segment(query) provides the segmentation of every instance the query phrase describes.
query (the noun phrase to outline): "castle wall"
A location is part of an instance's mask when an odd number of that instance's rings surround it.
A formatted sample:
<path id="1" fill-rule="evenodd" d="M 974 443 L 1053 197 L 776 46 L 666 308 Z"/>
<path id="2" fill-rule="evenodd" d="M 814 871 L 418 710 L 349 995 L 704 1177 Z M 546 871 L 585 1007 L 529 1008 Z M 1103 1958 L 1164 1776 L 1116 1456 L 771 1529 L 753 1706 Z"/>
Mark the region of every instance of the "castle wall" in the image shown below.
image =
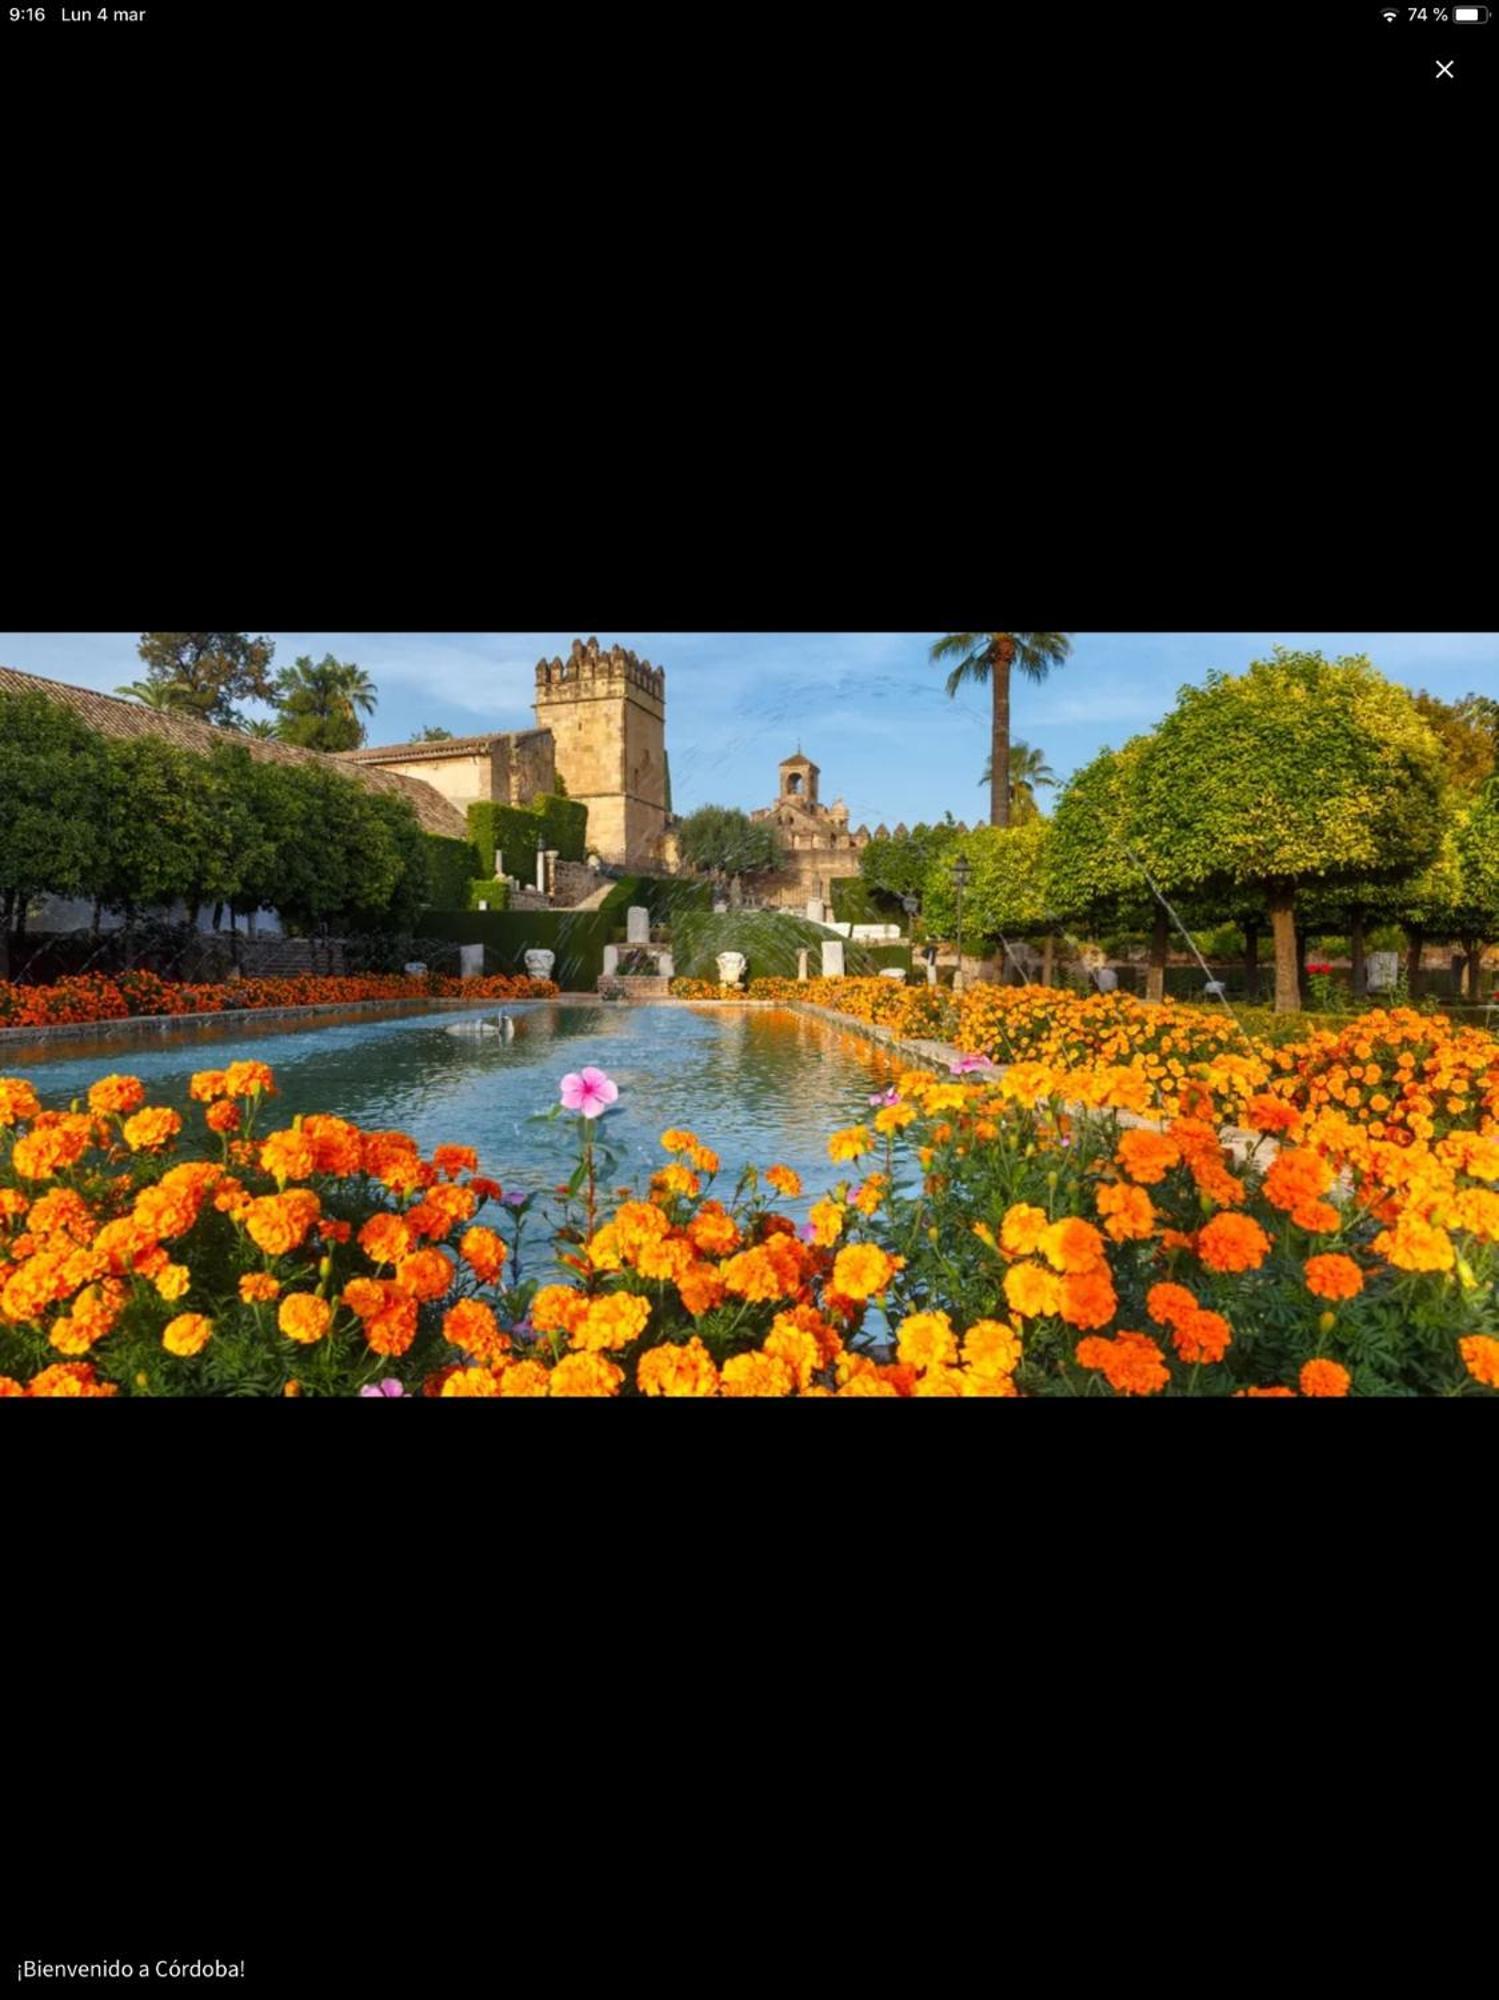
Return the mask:
<path id="1" fill-rule="evenodd" d="M 576 641 L 569 659 L 537 664 L 535 710 L 539 729 L 551 732 L 556 766 L 570 797 L 588 804 L 588 846 L 612 865 L 657 866 L 666 823 L 665 674 L 618 646 L 603 653 L 593 639 L 586 647 Z"/>
<path id="2" fill-rule="evenodd" d="M 391 761 L 381 766 L 424 781 L 461 809 L 474 801 L 506 798 L 505 789 L 495 789 L 495 754 L 476 753 L 469 756 Z"/>

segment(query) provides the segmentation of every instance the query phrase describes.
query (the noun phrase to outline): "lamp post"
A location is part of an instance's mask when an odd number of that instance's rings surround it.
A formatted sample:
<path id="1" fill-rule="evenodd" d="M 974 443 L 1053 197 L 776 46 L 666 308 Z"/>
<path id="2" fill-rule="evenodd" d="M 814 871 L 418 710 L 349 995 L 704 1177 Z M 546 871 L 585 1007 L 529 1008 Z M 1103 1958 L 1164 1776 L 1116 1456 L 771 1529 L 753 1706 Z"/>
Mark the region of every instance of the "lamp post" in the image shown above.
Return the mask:
<path id="1" fill-rule="evenodd" d="M 954 975 L 954 991 L 962 991 L 962 895 L 972 876 L 972 866 L 967 856 L 960 853 L 952 866 L 952 880 L 956 895 L 956 936 L 957 964 Z"/>

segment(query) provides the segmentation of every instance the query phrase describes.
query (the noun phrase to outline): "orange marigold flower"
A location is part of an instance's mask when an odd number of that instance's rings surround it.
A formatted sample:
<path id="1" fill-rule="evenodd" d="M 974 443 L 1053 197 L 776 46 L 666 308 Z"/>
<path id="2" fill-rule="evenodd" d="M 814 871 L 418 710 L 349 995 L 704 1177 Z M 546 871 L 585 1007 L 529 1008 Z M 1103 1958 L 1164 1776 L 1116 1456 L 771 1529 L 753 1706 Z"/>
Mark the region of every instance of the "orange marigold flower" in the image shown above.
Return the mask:
<path id="1" fill-rule="evenodd" d="M 693 1168 L 700 1174 L 712 1176 L 717 1175 L 721 1164 L 719 1156 L 714 1150 L 705 1146 L 700 1145 L 693 1147 L 690 1158 Z"/>
<path id="2" fill-rule="evenodd" d="M 623 1372 L 598 1352 L 577 1352 L 563 1357 L 551 1371 L 549 1390 L 551 1396 L 599 1398 L 616 1394 L 624 1379 Z"/>
<path id="3" fill-rule="evenodd" d="M 881 1107 L 876 1113 L 873 1123 L 876 1132 L 882 1136 L 890 1136 L 913 1123 L 918 1114 L 915 1106 L 906 1101 Z"/>
<path id="4" fill-rule="evenodd" d="M 0 1126 L 7 1127 L 34 1119 L 41 1109 L 40 1101 L 33 1086 L 28 1081 L 12 1078 L 0 1078 Z"/>
<path id="5" fill-rule="evenodd" d="M 1214 1271 L 1222 1273 L 1255 1270 L 1262 1265 L 1270 1251 L 1270 1240 L 1261 1226 L 1250 1217 L 1226 1211 L 1212 1217 L 1197 1234 L 1197 1250 L 1201 1261 Z"/>
<path id="6" fill-rule="evenodd" d="M 813 1240 L 820 1247 L 829 1248 L 837 1242 L 842 1233 L 845 1211 L 841 1204 L 832 1200 L 824 1200 L 813 1204 L 809 1212 L 809 1222 L 813 1231 Z"/>
<path id="7" fill-rule="evenodd" d="M 1288 1211 L 1323 1194 L 1332 1183 L 1334 1177 L 1331 1169 L 1318 1153 L 1306 1148 L 1294 1149 L 1287 1148 L 1278 1154 L 1265 1175 L 1263 1190 L 1266 1199 L 1279 1208 Z"/>
<path id="8" fill-rule="evenodd" d="M 314 1294 L 294 1292 L 283 1299 L 278 1312 L 278 1326 L 285 1335 L 301 1344 L 309 1345 L 318 1341 L 327 1333 L 332 1317 L 331 1309 L 326 1300 Z"/>
<path id="9" fill-rule="evenodd" d="M 87 1203 L 71 1188 L 57 1188 L 40 1197 L 32 1204 L 27 1219 L 27 1233 L 35 1238 L 65 1237 L 79 1244 L 89 1244 L 95 1232 L 95 1219 Z M 24 1211 L 24 1198 L 17 1195 L 20 1208 Z"/>
<path id="10" fill-rule="evenodd" d="M 433 1149 L 432 1161 L 441 1173 L 451 1178 L 464 1171 L 471 1173 L 477 1172 L 478 1159 L 476 1150 L 472 1147 L 449 1144 L 442 1144 Z"/>
<path id="11" fill-rule="evenodd" d="M 1038 1248 L 1055 1270 L 1062 1273 L 1082 1273 L 1092 1271 L 1104 1260 L 1103 1238 L 1092 1225 L 1076 1217 L 1069 1216 L 1047 1227 L 1041 1234 Z"/>
<path id="12" fill-rule="evenodd" d="M 736 1224 L 719 1203 L 710 1200 L 702 1206 L 687 1225 L 687 1232 L 696 1249 L 705 1256 L 725 1256 L 736 1249 L 740 1241 L 740 1234 Z"/>
<path id="13" fill-rule="evenodd" d="M 199 1102 L 210 1102 L 223 1096 L 225 1092 L 225 1072 L 221 1070 L 209 1070 L 195 1073 L 190 1080 L 189 1093 L 191 1100 Z"/>
<path id="14" fill-rule="evenodd" d="M 721 1267 L 721 1277 L 728 1291 L 749 1301 L 774 1301 L 794 1294 L 800 1283 L 800 1272 L 789 1272 L 772 1254 L 770 1244 L 762 1244 L 737 1254 Z"/>
<path id="15" fill-rule="evenodd" d="M 418 1325 L 418 1307 L 416 1299 L 400 1292 L 393 1286 L 387 1286 L 385 1303 L 374 1316 L 364 1321 L 365 1338 L 372 1350 L 383 1355 L 399 1356 L 407 1351 L 415 1338 Z"/>
<path id="16" fill-rule="evenodd" d="M 1003 1250 L 1014 1256 L 1027 1256 L 1035 1251 L 1048 1224 L 1047 1214 L 1039 1207 L 1026 1204 L 1018 1204 L 1008 1208 L 1002 1223 L 999 1240 Z"/>
<path id="17" fill-rule="evenodd" d="M 726 1397 L 787 1397 L 794 1391 L 795 1380 L 792 1370 L 785 1361 L 771 1354 L 753 1351 L 734 1356 L 725 1363 L 720 1374 L 720 1393 Z"/>
<path id="18" fill-rule="evenodd" d="M 495 1398 L 502 1394 L 501 1383 L 502 1377 L 485 1367 L 457 1368 L 445 1376 L 440 1392 L 440 1397 L 480 1397 Z"/>
<path id="19" fill-rule="evenodd" d="M 585 1351 L 618 1350 L 627 1346 L 642 1333 L 652 1313 L 650 1300 L 642 1295 L 619 1292 L 587 1300 L 585 1312 L 569 1332 L 572 1347 Z"/>
<path id="20" fill-rule="evenodd" d="M 1141 1333 L 1122 1330 L 1115 1339 L 1092 1337 L 1078 1342 L 1075 1358 L 1079 1366 L 1100 1370 L 1117 1394 L 1150 1394 L 1166 1387 L 1171 1379 L 1163 1352 L 1153 1340 Z"/>
<path id="21" fill-rule="evenodd" d="M 1476 1381 L 1489 1387 L 1499 1389 L 1499 1339 L 1483 1335 L 1472 1335 L 1461 1338 L 1458 1344 L 1460 1354 L 1469 1372 Z"/>
<path id="22" fill-rule="evenodd" d="M 304 1118 L 301 1127 L 302 1135 L 314 1147 L 314 1171 L 340 1178 L 349 1178 L 359 1173 L 363 1161 L 359 1128 L 345 1120 L 325 1114 L 313 1114 Z M 215 1120 L 210 1112 L 208 1123 L 212 1126 Z"/>
<path id="23" fill-rule="evenodd" d="M 263 1093 L 274 1094 L 276 1088 L 271 1068 L 262 1062 L 248 1060 L 230 1064 L 223 1074 L 223 1092 L 232 1097 L 254 1097 Z"/>
<path id="24" fill-rule="evenodd" d="M 673 1163 L 652 1176 L 650 1184 L 653 1194 L 693 1198 L 701 1191 L 701 1182 L 694 1172 L 678 1163 Z"/>
<path id="25" fill-rule="evenodd" d="M 957 1358 L 957 1340 L 949 1315 L 944 1311 L 928 1311 L 905 1316 L 897 1327 L 897 1352 L 900 1361 L 920 1369 L 954 1362 Z"/>
<path id="26" fill-rule="evenodd" d="M 156 1273 L 153 1282 L 160 1296 L 168 1302 L 174 1302 L 185 1296 L 191 1285 L 191 1272 L 186 1265 L 169 1263 Z"/>
<path id="27" fill-rule="evenodd" d="M 259 1156 L 261 1167 L 283 1187 L 287 1181 L 306 1179 L 315 1169 L 316 1155 L 313 1143 L 294 1127 L 270 1133 L 261 1145 Z"/>
<path id="28" fill-rule="evenodd" d="M 421 1248 L 399 1260 L 396 1266 L 394 1283 L 415 1300 L 428 1301 L 440 1298 L 452 1287 L 454 1267 L 443 1253 L 433 1248 Z"/>
<path id="29" fill-rule="evenodd" d="M 1343 1254 L 1331 1253 L 1311 1257 L 1305 1262 L 1304 1271 L 1308 1289 L 1318 1296 L 1328 1299 L 1345 1299 L 1354 1297 L 1363 1289 L 1364 1281 L 1360 1266 L 1351 1258 Z"/>
<path id="30" fill-rule="evenodd" d="M 832 1134 L 827 1143 L 828 1156 L 835 1162 L 854 1161 L 873 1149 L 873 1140 L 868 1128 L 862 1125 L 842 1129 Z"/>
<path id="31" fill-rule="evenodd" d="M 1295 1392 L 1289 1387 L 1277 1385 L 1269 1386 L 1251 1386 L 1234 1392 L 1235 1397 L 1256 1398 L 1294 1398 Z"/>
<path id="32" fill-rule="evenodd" d="M 1328 1233 L 1340 1228 L 1343 1218 L 1336 1207 L 1324 1201 L 1312 1200 L 1298 1203 L 1290 1212 L 1292 1222 L 1298 1227 L 1310 1233 Z"/>
<path id="33" fill-rule="evenodd" d="M 1231 1331 L 1228 1321 L 1218 1313 L 1204 1308 L 1183 1315 L 1176 1321 L 1173 1332 L 1173 1344 L 1179 1356 L 1188 1363 L 1216 1363 L 1221 1361 L 1231 1342 Z"/>
<path id="34" fill-rule="evenodd" d="M 642 1244 L 636 1259 L 636 1267 L 642 1276 L 651 1279 L 662 1279 L 674 1282 L 697 1261 L 695 1250 L 686 1237 L 674 1235 L 656 1242 Z"/>
<path id="35" fill-rule="evenodd" d="M 804 1392 L 811 1385 L 814 1376 L 823 1363 L 823 1355 L 817 1340 L 811 1332 L 792 1321 L 789 1315 L 784 1313 L 777 1316 L 763 1343 L 763 1353 L 781 1361 L 790 1369 L 797 1389 Z"/>
<path id="36" fill-rule="evenodd" d="M 769 1185 L 786 1198 L 791 1199 L 800 1196 L 802 1189 L 802 1183 L 799 1175 L 790 1167 L 780 1164 L 775 1164 L 765 1170 L 764 1178 Z"/>
<path id="37" fill-rule="evenodd" d="M 1245 1111 L 1246 1120 L 1250 1128 L 1261 1133 L 1288 1132 L 1299 1123 L 1300 1113 L 1286 1099 L 1266 1093 L 1259 1093 L 1250 1098 Z"/>
<path id="38" fill-rule="evenodd" d="M 252 1272 L 240 1277 L 238 1288 L 240 1299 L 247 1304 L 269 1302 L 279 1295 L 281 1287 L 280 1282 L 268 1273 Z"/>
<path id="39" fill-rule="evenodd" d="M 122 1128 L 124 1138 L 132 1151 L 155 1150 L 167 1145 L 182 1130 L 182 1120 L 179 1113 L 169 1107 L 156 1106 L 145 1109 L 126 1119 Z"/>
<path id="40" fill-rule="evenodd" d="M 684 1346 L 666 1343 L 648 1350 L 640 1357 L 636 1367 L 636 1386 L 644 1395 L 672 1397 L 710 1397 L 718 1392 L 718 1370 L 702 1342 L 694 1335 Z"/>
<path id="41" fill-rule="evenodd" d="M 504 1370 L 500 1378 L 502 1396 L 532 1397 L 548 1395 L 550 1387 L 550 1371 L 538 1361 L 529 1359 L 516 1362 Z"/>
<path id="42" fill-rule="evenodd" d="M 1128 1130 L 1121 1135 L 1115 1158 L 1130 1178 L 1143 1184 L 1155 1184 L 1161 1181 L 1169 1170 L 1180 1164 L 1182 1156 L 1177 1143 L 1166 1135 L 1142 1129 Z"/>
<path id="43" fill-rule="evenodd" d="M 118 1393 L 117 1385 L 99 1380 L 91 1363 L 83 1362 L 65 1362 L 53 1364 L 31 1379 L 25 1393 L 33 1397 L 87 1397 L 112 1396 Z"/>
<path id="44" fill-rule="evenodd" d="M 904 1260 L 893 1258 L 877 1245 L 860 1243 L 846 1246 L 837 1253 L 832 1274 L 832 1289 L 843 1297 L 860 1301 L 884 1292 Z"/>
<path id="45" fill-rule="evenodd" d="M 1068 1273 L 1061 1280 L 1060 1316 L 1071 1325 L 1081 1328 L 1106 1326 L 1117 1310 L 1117 1298 L 1107 1266 L 1101 1265 L 1089 1271 Z"/>
<path id="46" fill-rule="evenodd" d="M 403 1218 L 387 1211 L 381 1211 L 370 1217 L 359 1230 L 357 1240 L 367 1256 L 377 1264 L 393 1266 L 411 1251 L 413 1244 L 412 1234 Z"/>
<path id="47" fill-rule="evenodd" d="M 569 1286 L 555 1284 L 541 1287 L 532 1298 L 529 1316 L 536 1330 L 543 1333 L 570 1333 L 586 1314 L 589 1301 L 584 1294 Z"/>
<path id="48" fill-rule="evenodd" d="M 506 1245 L 497 1233 L 485 1227 L 476 1225 L 465 1232 L 459 1243 L 459 1252 L 463 1259 L 483 1282 L 492 1283 L 498 1276 L 508 1256 Z"/>
<path id="49" fill-rule="evenodd" d="M 285 1255 L 302 1244 L 320 1212 L 319 1196 L 309 1190 L 293 1190 L 286 1193 L 255 1198 L 245 1212 L 244 1221 L 247 1232 L 259 1248 L 270 1256 Z"/>
<path id="50" fill-rule="evenodd" d="M 1351 1383 L 1350 1373 L 1345 1367 L 1331 1360 L 1315 1358 L 1306 1363 L 1301 1370 L 1299 1380 L 1302 1395 L 1310 1397 L 1343 1397 L 1349 1394 Z"/>
<path id="51" fill-rule="evenodd" d="M 238 1106 L 231 1100 L 224 1099 L 211 1104 L 206 1114 L 206 1122 L 210 1129 L 219 1134 L 236 1133 L 241 1128 L 242 1115 Z"/>
<path id="52" fill-rule="evenodd" d="M 391 1291 L 386 1281 L 367 1278 L 356 1278 L 349 1281 L 340 1295 L 343 1303 L 362 1321 L 367 1322 L 386 1307 Z"/>
<path id="53" fill-rule="evenodd" d="M 1023 1357 L 1022 1337 L 1018 1328 L 997 1320 L 985 1319 L 974 1323 L 963 1337 L 961 1358 L 972 1375 L 991 1379 L 1011 1376 Z"/>
<path id="54" fill-rule="evenodd" d="M 478 1360 L 491 1366 L 498 1364 L 509 1351 L 511 1344 L 509 1336 L 500 1329 L 493 1311 L 481 1301 L 469 1299 L 458 1302 L 444 1315 L 443 1330 L 448 1342 Z"/>
<path id="55" fill-rule="evenodd" d="M 1199 1310 L 1199 1302 L 1189 1289 L 1176 1283 L 1160 1283 L 1151 1287 L 1147 1295 L 1146 1306 L 1150 1318 L 1159 1324 L 1175 1326 L 1186 1316 Z"/>
<path id="56" fill-rule="evenodd" d="M 1005 1275 L 1004 1290 L 1007 1301 L 1014 1312 L 1023 1317 L 1050 1316 L 1058 1312 L 1061 1300 L 1061 1283 L 1055 1274 L 1038 1263 L 1022 1263 L 1013 1266 Z"/>
<path id="57" fill-rule="evenodd" d="M 684 1128 L 669 1128 L 660 1135 L 660 1146 L 669 1153 L 683 1154 L 691 1152 L 699 1143 L 695 1134 Z"/>
<path id="58" fill-rule="evenodd" d="M 171 1320 L 163 1331 L 162 1345 L 170 1353 L 185 1358 L 198 1354 L 206 1345 L 213 1332 L 213 1322 L 205 1316 L 195 1313 L 185 1313 Z"/>
<path id="59" fill-rule="evenodd" d="M 1147 1239 L 1155 1232 L 1156 1214 L 1150 1197 L 1142 1187 L 1123 1182 L 1103 1184 L 1098 1190 L 1096 1199 L 1099 1213 L 1106 1218 L 1105 1231 L 1116 1242 Z"/>
<path id="60" fill-rule="evenodd" d="M 819 1368 L 830 1365 L 843 1353 L 843 1341 L 837 1329 L 814 1307 L 808 1304 L 799 1304 L 777 1313 L 772 1322 L 772 1335 L 788 1327 L 809 1334 L 816 1346 Z"/>
<path id="61" fill-rule="evenodd" d="M 1453 1269 L 1455 1261 L 1455 1251 L 1448 1233 L 1410 1213 L 1403 1213 L 1392 1230 L 1382 1231 L 1374 1240 L 1372 1248 L 1398 1268 L 1415 1272 Z"/>
<path id="62" fill-rule="evenodd" d="M 91 1111 L 100 1114 L 126 1114 L 138 1110 L 145 1102 L 145 1089 L 139 1079 L 129 1075 L 113 1074 L 99 1080 L 90 1087 L 87 1100 Z"/>
<path id="63" fill-rule="evenodd" d="M 706 1262 L 698 1262 L 685 1269 L 675 1280 L 683 1305 L 693 1318 L 701 1317 L 720 1303 L 726 1294 L 726 1287 L 716 1267 Z"/>

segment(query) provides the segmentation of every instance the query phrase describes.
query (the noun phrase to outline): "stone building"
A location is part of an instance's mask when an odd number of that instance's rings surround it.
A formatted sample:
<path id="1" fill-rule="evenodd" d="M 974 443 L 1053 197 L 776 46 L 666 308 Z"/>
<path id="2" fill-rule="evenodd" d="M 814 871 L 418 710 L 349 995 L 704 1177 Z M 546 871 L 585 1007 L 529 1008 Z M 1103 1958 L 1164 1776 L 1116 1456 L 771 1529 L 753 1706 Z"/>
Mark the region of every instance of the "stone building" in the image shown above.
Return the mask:
<path id="1" fill-rule="evenodd" d="M 871 837 L 866 826 L 850 831 L 848 810 L 841 797 L 829 806 L 820 802 L 818 794 L 820 769 L 799 751 L 779 765 L 779 792 L 774 805 L 751 812 L 752 821 L 774 821 L 785 855 L 785 867 L 775 875 L 763 878 L 757 885 L 764 901 L 802 913 L 811 902 L 830 903 L 834 880 L 859 874 L 859 853 Z"/>
<path id="2" fill-rule="evenodd" d="M 669 865 L 670 792 L 665 740 L 665 673 L 621 646 L 601 650 L 597 638 L 574 641 L 568 660 L 539 661 L 535 670 L 535 730 L 359 749 L 339 760 L 366 770 L 376 768 L 423 781 L 461 810 L 477 799 L 525 806 L 537 793 L 556 790 L 559 777 L 568 797 L 588 805 L 588 846 L 607 863 L 651 870 Z"/>

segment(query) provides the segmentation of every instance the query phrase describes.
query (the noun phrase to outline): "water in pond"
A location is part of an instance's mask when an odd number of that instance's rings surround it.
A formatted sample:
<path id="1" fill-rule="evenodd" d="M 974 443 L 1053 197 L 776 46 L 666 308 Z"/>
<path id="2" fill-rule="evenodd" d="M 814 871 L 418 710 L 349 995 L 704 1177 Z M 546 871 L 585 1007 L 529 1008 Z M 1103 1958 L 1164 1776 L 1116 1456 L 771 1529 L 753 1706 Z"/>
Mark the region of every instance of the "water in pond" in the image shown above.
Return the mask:
<path id="1" fill-rule="evenodd" d="M 494 1006 L 374 1019 L 364 1014 L 292 1028 L 264 1023 L 145 1039 L 139 1032 L 0 1050 L 0 1073 L 27 1075 L 48 1107 L 63 1108 L 100 1076 L 115 1070 L 140 1077 L 153 1103 L 173 1103 L 201 1133 L 201 1107 L 188 1107 L 191 1074 L 251 1056 L 272 1066 L 279 1093 L 257 1121 L 262 1133 L 311 1111 L 332 1112 L 369 1129 L 397 1128 L 411 1134 L 426 1152 L 442 1141 L 476 1147 L 482 1172 L 522 1192 L 564 1179 L 576 1158 L 576 1121 L 531 1122 L 557 1102 L 561 1075 L 592 1063 L 620 1085 L 619 1114 L 606 1120 L 607 1139 L 624 1157 L 618 1181 L 637 1185 L 666 1161 L 657 1140 L 667 1126 L 687 1126 L 722 1157 L 716 1192 L 730 1193 L 742 1165 L 783 1162 L 801 1173 L 807 1195 L 785 1208 L 804 1216 L 809 1200 L 849 1172 L 828 1162 L 825 1139 L 833 1129 L 869 1115 L 868 1097 L 889 1078 L 889 1060 L 870 1043 L 782 1010 L 586 1006 L 511 1002 L 514 1039 L 448 1032 L 458 1024 L 496 1015 Z"/>

